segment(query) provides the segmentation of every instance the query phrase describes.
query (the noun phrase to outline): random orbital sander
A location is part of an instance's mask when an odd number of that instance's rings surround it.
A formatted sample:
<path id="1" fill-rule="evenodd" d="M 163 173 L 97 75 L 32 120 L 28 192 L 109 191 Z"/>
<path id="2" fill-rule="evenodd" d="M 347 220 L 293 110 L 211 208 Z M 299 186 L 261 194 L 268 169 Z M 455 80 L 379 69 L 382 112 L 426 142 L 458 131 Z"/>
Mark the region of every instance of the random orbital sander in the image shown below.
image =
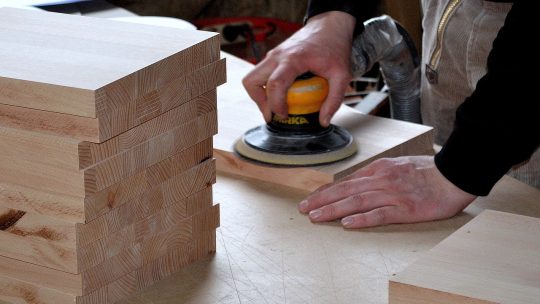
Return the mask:
<path id="1" fill-rule="evenodd" d="M 357 152 L 357 146 L 353 138 L 347 130 L 332 124 L 325 128 L 319 124 L 319 112 L 322 104 L 328 94 L 329 87 L 327 80 L 311 73 L 305 73 L 296 79 L 287 94 L 288 117 L 282 120 L 274 113 L 271 122 L 248 130 L 235 144 L 235 149 L 237 153 L 248 159 L 268 164 L 290 166 L 304 166 L 325 164 L 335 162 L 346 158 Z"/>

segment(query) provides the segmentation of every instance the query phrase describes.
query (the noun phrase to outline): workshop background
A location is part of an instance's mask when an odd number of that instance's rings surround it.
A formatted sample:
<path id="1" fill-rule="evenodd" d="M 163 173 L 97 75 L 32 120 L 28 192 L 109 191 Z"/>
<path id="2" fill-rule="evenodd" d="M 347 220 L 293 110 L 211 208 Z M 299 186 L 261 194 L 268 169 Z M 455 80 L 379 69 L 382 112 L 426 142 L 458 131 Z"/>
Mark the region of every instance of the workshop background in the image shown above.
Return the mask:
<path id="1" fill-rule="evenodd" d="M 222 36 L 222 50 L 255 64 L 261 61 L 266 53 L 291 35 L 301 27 L 308 2 L 307 0 L 295 0 L 291 1 L 279 0 L 242 0 L 238 1 L 222 0 L 165 0 L 161 1 L 139 0 L 110 0 L 109 2 L 142 16 L 161 16 L 179 18 L 193 24 L 199 29 L 220 32 Z M 355 108 L 361 112 L 384 117 L 390 117 L 390 107 L 382 78 L 377 63 L 371 71 L 367 72 L 362 79 L 356 79 L 352 81 L 346 97 L 344 103 Z M 382 0 L 375 15 L 387 14 L 399 22 L 409 33 L 420 53 L 422 31 L 421 26 L 421 15 L 420 0 Z"/>

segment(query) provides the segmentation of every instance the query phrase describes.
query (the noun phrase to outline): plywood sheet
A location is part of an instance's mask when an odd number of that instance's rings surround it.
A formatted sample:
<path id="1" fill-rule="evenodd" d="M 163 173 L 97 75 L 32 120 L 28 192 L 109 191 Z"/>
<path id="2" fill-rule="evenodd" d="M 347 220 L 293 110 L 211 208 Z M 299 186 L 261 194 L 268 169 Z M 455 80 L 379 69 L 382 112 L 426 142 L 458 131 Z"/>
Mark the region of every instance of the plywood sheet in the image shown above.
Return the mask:
<path id="1" fill-rule="evenodd" d="M 160 27 L 114 21 L 105 19 L 9 8 L 0 8 L 0 15 L 0 55 L 3 59 L 2 69 L 0 73 L 1 97 L 0 103 L 80 116 L 96 118 L 104 114 L 110 105 L 114 106 L 135 100 L 139 96 L 154 90 L 171 81 L 219 59 L 219 39 L 216 33 Z"/>
<path id="2" fill-rule="evenodd" d="M 219 130 L 214 145 L 219 171 L 241 175 L 306 190 L 313 190 L 322 185 L 333 181 L 346 175 L 378 158 L 432 153 L 433 133 L 431 127 L 406 122 L 365 115 L 343 105 L 333 118 L 332 123 L 346 128 L 353 136 L 357 142 L 359 151 L 356 155 L 343 161 L 328 165 L 298 168 L 278 168 L 274 166 L 267 166 L 251 162 L 236 155 L 233 150 L 233 144 L 247 130 L 264 123 L 261 115 L 256 105 L 241 87 L 241 79 L 252 68 L 251 64 L 234 57 L 228 56 L 228 83 L 218 89 Z"/>
<path id="3" fill-rule="evenodd" d="M 390 280 L 389 299 L 391 304 L 408 303 L 536 303 L 540 297 L 540 218 L 536 218 L 501 212 L 487 210 L 444 240 Z"/>

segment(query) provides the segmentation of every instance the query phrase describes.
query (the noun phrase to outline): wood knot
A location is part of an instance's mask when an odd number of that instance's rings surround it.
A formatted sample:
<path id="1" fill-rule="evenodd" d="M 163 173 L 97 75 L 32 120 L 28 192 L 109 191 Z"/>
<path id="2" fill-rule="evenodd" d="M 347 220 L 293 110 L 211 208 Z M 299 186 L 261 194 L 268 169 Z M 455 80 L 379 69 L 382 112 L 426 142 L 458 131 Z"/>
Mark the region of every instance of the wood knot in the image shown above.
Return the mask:
<path id="1" fill-rule="evenodd" d="M 1 215 L 0 216 L 0 230 L 4 231 L 16 224 L 26 213 L 25 211 L 21 211 L 12 209 L 10 209 L 5 213 Z"/>

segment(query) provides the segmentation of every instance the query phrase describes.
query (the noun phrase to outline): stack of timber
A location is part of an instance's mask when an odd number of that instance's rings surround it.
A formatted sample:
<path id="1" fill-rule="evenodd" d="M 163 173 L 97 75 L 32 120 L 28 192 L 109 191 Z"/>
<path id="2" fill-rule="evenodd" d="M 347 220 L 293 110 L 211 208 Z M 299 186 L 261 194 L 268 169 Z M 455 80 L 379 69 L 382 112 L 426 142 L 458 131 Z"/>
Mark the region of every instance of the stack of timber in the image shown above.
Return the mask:
<path id="1" fill-rule="evenodd" d="M 213 204 L 212 191 L 216 171 L 212 148 L 213 135 L 217 132 L 216 87 L 225 82 L 225 61 L 220 59 L 219 38 L 215 33 L 176 29 L 36 11 L 1 8 L 0 14 L 0 300 L 16 303 L 113 303 L 178 271 L 184 266 L 215 252 L 215 230 L 219 223 L 219 206 Z"/>

